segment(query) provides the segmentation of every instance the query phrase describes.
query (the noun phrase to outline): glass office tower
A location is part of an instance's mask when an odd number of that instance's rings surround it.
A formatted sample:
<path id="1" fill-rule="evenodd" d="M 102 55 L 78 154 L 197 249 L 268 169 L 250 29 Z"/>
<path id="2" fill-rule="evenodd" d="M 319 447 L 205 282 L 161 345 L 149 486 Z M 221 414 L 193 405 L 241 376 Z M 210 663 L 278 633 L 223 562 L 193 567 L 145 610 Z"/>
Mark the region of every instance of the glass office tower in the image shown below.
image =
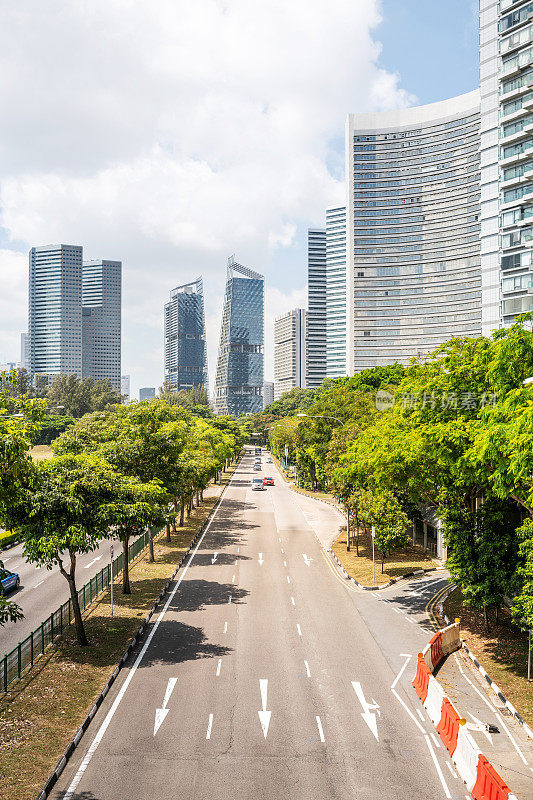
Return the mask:
<path id="1" fill-rule="evenodd" d="M 49 385 L 55 376 L 77 374 L 81 379 L 82 373 L 82 266 L 83 250 L 81 246 L 63 245 L 31 247 L 29 254 L 29 301 L 28 346 L 30 375 L 42 385 Z"/>
<path id="2" fill-rule="evenodd" d="M 262 411 L 263 405 L 264 318 L 264 280 L 263 276 L 237 263 L 232 256 L 228 261 L 226 286 L 217 365 L 215 389 L 215 410 L 217 414 L 239 416 Z"/>
<path id="3" fill-rule="evenodd" d="M 349 115 L 346 130 L 347 196 L 346 221 L 346 371 L 349 375 L 367 368 L 399 361 L 405 364 L 453 337 L 481 335 L 480 204 L 480 97 L 477 91 L 430 105 L 389 112 Z"/>
<path id="4" fill-rule="evenodd" d="M 331 378 L 346 376 L 346 207 L 341 207 L 326 209 L 326 377 Z"/>
<path id="5" fill-rule="evenodd" d="M 91 377 L 95 380 L 107 379 L 119 394 L 121 390 L 121 287 L 122 265 L 121 261 L 96 260 L 83 262 L 82 283 L 82 377 Z"/>
<path id="6" fill-rule="evenodd" d="M 177 287 L 171 292 L 170 301 L 164 306 L 164 329 L 165 351 L 164 376 L 173 391 L 189 390 L 195 387 L 208 388 L 205 319 L 202 278 L 198 277 L 195 281 Z"/>
<path id="7" fill-rule="evenodd" d="M 326 231 L 322 229 L 308 229 L 308 300 L 306 374 L 306 386 L 312 389 L 317 388 L 326 377 Z"/>

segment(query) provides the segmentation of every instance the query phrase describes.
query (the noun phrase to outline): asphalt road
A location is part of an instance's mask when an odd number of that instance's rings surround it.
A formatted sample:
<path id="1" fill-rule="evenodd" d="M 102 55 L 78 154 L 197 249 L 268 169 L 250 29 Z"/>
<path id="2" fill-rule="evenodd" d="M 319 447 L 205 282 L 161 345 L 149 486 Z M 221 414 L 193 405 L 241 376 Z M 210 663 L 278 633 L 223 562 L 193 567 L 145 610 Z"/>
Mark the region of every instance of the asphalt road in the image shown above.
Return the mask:
<path id="1" fill-rule="evenodd" d="M 70 596 L 67 583 L 57 567 L 50 571 L 44 567 L 40 568 L 26 561 L 22 551 L 22 544 L 2 552 L 0 558 L 8 570 L 19 573 L 21 581 L 19 589 L 8 594 L 5 598 L 15 601 L 23 610 L 24 618 L 16 623 L 8 623 L 0 629 L 0 656 L 8 652 L 35 629 Z M 96 551 L 78 557 L 76 573 L 78 587 L 83 586 L 106 565 L 110 563 L 110 541 L 104 540 Z M 114 541 L 115 556 L 119 553 L 120 544 Z"/>
<path id="2" fill-rule="evenodd" d="M 124 670 L 106 698 L 51 796 L 56 800 L 209 800 L 220 797 L 230 800 L 315 800 L 355 798 L 362 800 L 435 800 L 439 798 L 465 798 L 464 786 L 446 764 L 446 751 L 434 744 L 431 725 L 422 715 L 410 682 L 420 642 L 427 641 L 424 616 L 411 624 L 389 604 L 369 593 L 351 591 L 324 554 L 317 539 L 326 535 L 324 519 L 332 530 L 340 524 L 335 510 L 315 512 L 316 501 L 295 494 L 281 479 L 275 465 L 268 465 L 268 474 L 275 474 L 277 485 L 262 492 L 251 492 L 253 455 L 244 457 L 211 523 L 141 648 Z"/>

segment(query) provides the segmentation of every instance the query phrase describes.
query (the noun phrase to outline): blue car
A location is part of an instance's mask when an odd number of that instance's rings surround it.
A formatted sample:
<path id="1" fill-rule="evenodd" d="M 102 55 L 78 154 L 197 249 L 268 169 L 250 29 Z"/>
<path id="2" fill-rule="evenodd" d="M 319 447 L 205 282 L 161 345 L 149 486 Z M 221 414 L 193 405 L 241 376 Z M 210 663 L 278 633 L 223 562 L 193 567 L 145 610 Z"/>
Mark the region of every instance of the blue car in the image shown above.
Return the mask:
<path id="1" fill-rule="evenodd" d="M 11 572 L 3 568 L 0 568 L 0 597 L 6 594 L 10 591 L 18 588 L 20 584 L 20 578 L 19 574 Z"/>

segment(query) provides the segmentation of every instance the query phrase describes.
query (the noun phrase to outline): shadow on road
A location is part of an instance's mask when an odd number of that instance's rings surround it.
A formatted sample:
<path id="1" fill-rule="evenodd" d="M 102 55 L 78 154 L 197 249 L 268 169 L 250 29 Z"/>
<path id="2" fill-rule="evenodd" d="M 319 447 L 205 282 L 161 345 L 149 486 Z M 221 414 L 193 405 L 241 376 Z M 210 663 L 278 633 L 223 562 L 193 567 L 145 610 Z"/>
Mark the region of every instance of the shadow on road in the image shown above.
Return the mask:
<path id="1" fill-rule="evenodd" d="M 147 651 L 138 669 L 144 669 L 155 665 L 168 664 L 176 664 L 206 658 L 217 658 L 225 656 L 232 652 L 232 648 L 222 646 L 209 642 L 202 628 L 188 625 L 177 622 L 163 622 L 159 626 L 157 636 L 153 641 L 152 645 Z"/>
<path id="2" fill-rule="evenodd" d="M 230 565 L 237 561 L 251 560 L 250 557 L 238 554 L 232 553 L 217 552 L 217 556 L 213 566 L 222 565 Z M 213 560 L 216 547 L 213 547 L 213 549 L 205 552 L 198 552 L 195 557 L 193 563 L 194 566 L 206 566 L 213 565 Z"/>
<path id="3" fill-rule="evenodd" d="M 197 579 L 190 579 L 182 581 L 180 594 L 176 594 L 169 608 L 170 611 L 183 612 L 181 611 L 192 612 L 204 609 L 207 606 L 228 603 L 231 595 L 231 603 L 237 603 L 242 602 L 249 592 L 230 583 L 222 583 Z"/>

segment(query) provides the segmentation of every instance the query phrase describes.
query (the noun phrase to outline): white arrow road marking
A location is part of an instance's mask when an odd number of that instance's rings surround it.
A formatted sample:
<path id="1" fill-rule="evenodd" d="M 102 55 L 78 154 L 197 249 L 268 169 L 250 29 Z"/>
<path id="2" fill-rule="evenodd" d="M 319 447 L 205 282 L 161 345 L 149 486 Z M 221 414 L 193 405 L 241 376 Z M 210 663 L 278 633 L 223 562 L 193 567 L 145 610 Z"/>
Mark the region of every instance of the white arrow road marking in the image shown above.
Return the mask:
<path id="1" fill-rule="evenodd" d="M 210 739 L 211 737 L 212 726 L 213 720 L 213 716 L 212 712 L 209 716 L 208 726 L 206 735 L 206 739 Z"/>
<path id="2" fill-rule="evenodd" d="M 155 716 L 154 730 L 153 735 L 155 736 L 169 712 L 167 705 L 178 679 L 174 677 L 169 679 L 166 690 L 163 702 L 162 707 L 156 709 Z"/>
<path id="3" fill-rule="evenodd" d="M 306 566 L 310 566 L 310 564 L 313 559 L 308 557 L 305 553 L 302 553 L 302 556 Z"/>
<path id="4" fill-rule="evenodd" d="M 317 714 L 316 719 L 316 720 L 319 732 L 320 740 L 321 742 L 325 742 L 325 739 L 322 724 L 319 716 Z"/>
<path id="5" fill-rule="evenodd" d="M 377 714 L 380 716 L 379 706 L 372 697 L 372 703 L 368 703 L 365 698 L 360 682 L 352 681 L 352 685 L 357 696 L 363 708 L 361 715 L 363 719 L 376 739 L 379 741 L 376 714 L 372 711 L 377 711 Z"/>
<path id="6" fill-rule="evenodd" d="M 469 712 L 468 712 L 471 717 L 475 722 L 475 724 L 471 723 L 466 723 L 466 728 L 471 731 L 477 731 L 482 733 L 487 739 L 492 746 L 492 736 L 488 730 L 486 725 L 479 719 Z"/>
<path id="7" fill-rule="evenodd" d="M 263 553 L 259 553 L 258 562 L 261 567 L 264 562 L 263 555 Z"/>
<path id="8" fill-rule="evenodd" d="M 96 557 L 89 563 L 83 568 L 87 569 L 91 567 L 91 566 L 102 558 L 102 553 L 100 556 Z"/>
<path id="9" fill-rule="evenodd" d="M 216 550 L 211 560 L 212 565 L 213 564 L 215 563 L 217 559 L 218 553 Z"/>
<path id="10" fill-rule="evenodd" d="M 262 710 L 258 712 L 259 717 L 265 740 L 267 737 L 268 730 L 271 717 L 271 711 L 266 711 L 268 687 L 268 679 L 259 679 L 262 705 Z"/>

